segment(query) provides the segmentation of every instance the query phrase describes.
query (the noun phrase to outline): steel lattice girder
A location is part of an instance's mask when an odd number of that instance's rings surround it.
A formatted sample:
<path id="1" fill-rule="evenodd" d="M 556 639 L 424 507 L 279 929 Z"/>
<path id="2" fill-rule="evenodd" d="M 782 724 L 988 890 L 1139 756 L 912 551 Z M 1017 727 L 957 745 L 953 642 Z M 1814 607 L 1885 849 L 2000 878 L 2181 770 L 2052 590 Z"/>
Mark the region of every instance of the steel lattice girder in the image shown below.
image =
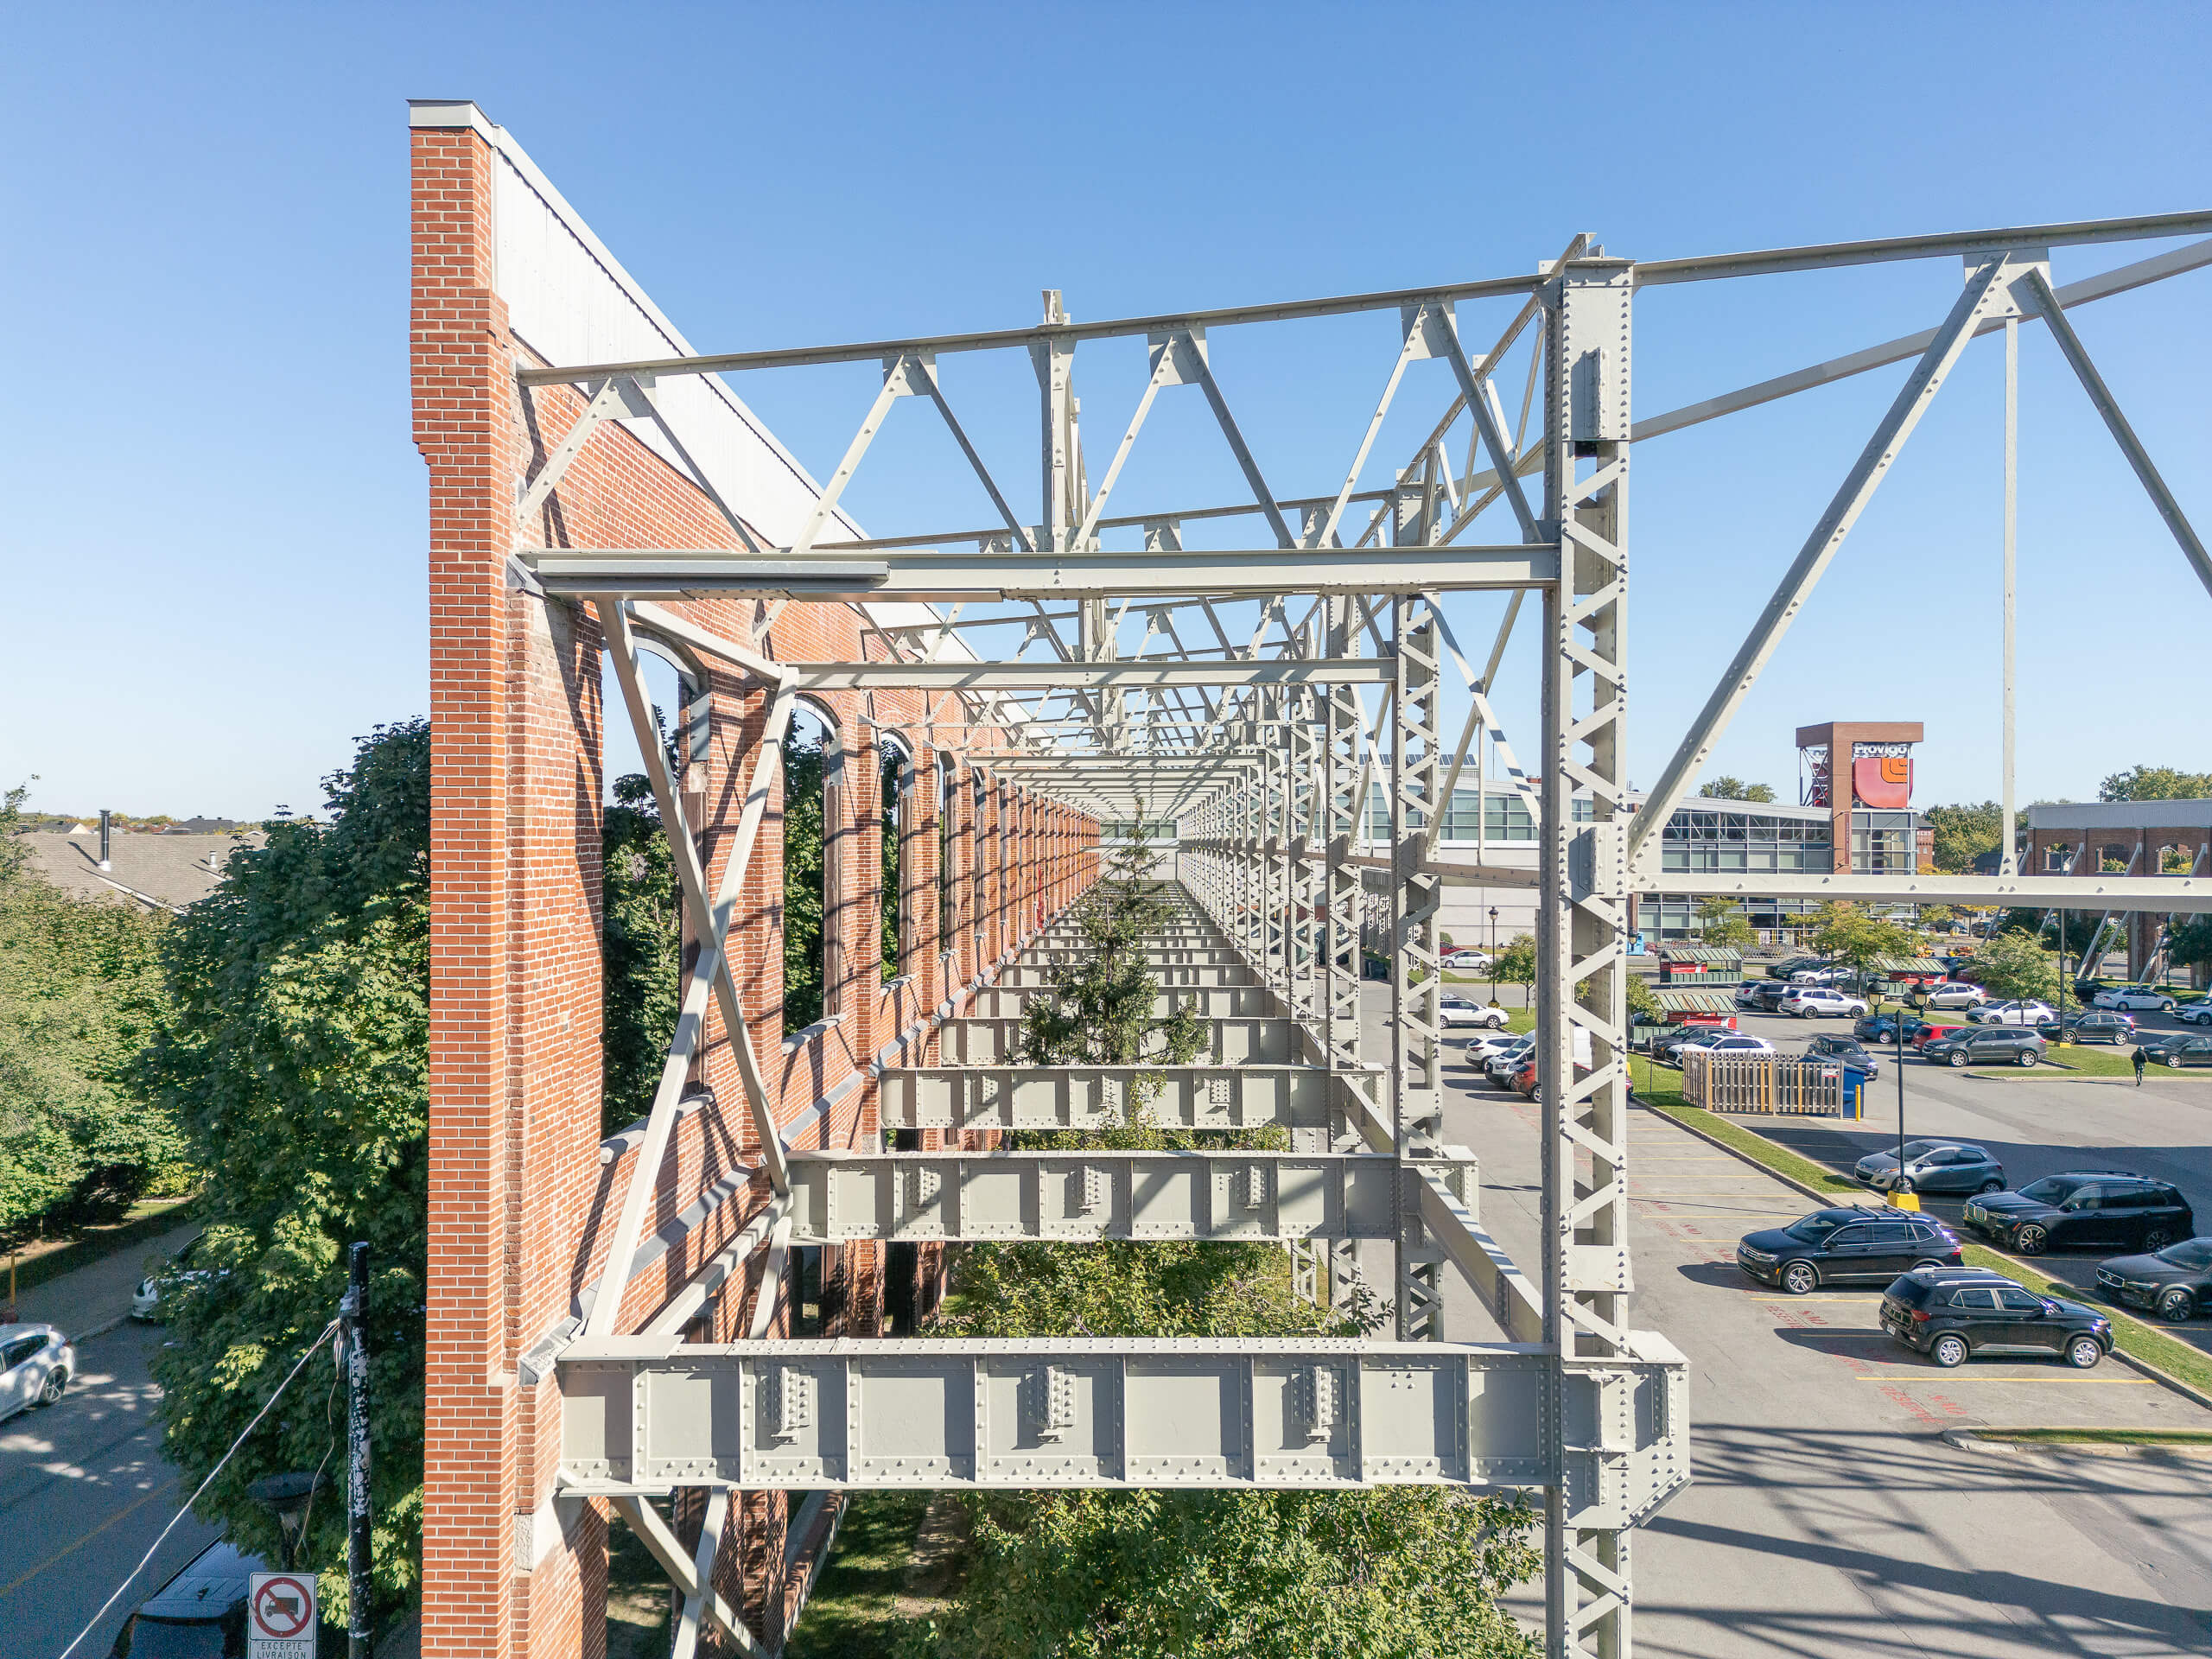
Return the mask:
<path id="1" fill-rule="evenodd" d="M 1101 1150 L 1036 1152 L 795 1153 L 791 1157 L 793 1243 L 810 1244 L 892 1239 L 967 1240 L 1037 1238 L 1076 1243 L 1118 1239 L 1254 1241 L 1392 1237 L 1398 1160 L 1386 1154 L 1133 1152 Z M 1477 1200 L 1473 1154 L 1459 1151 L 1434 1167 L 1471 1214 Z"/>
<path id="2" fill-rule="evenodd" d="M 905 551 L 876 557 L 748 556 L 708 549 L 526 549 L 515 556 L 547 594 L 685 598 L 725 593 L 780 594 L 812 600 L 936 601 L 1078 595 L 1188 594 L 1267 596 L 1294 593 L 1414 593 L 1541 587 L 1557 582 L 1560 561 L 1556 544 L 1531 543 L 1373 550 L 1269 549 L 1179 551 L 1170 554 L 1097 551 L 1031 555 Z"/>
<path id="3" fill-rule="evenodd" d="M 1370 1343 L 1355 1338 L 896 1340 L 691 1344 L 620 1337 L 578 1345 L 562 1359 L 563 1476 L 575 1496 L 658 1495 L 680 1485 L 717 1484 L 749 1489 L 1023 1487 L 1321 1488 L 1447 1484 L 1493 1491 L 1564 1484 L 1575 1512 L 1626 1527 L 1687 1483 L 1686 1366 L 1671 1344 L 1644 1332 L 1636 1351 L 1560 1376 L 1554 1358 L 1537 1345 Z"/>
<path id="4" fill-rule="evenodd" d="M 1303 1055 L 1300 1026 L 1287 1017 L 1250 1019 L 1216 1018 L 1206 1022 L 1210 1052 L 1204 1062 L 1217 1066 L 1293 1064 Z M 939 1029 L 940 1052 L 947 1065 L 991 1066 L 1011 1065 L 1019 1058 L 1024 1040 L 1023 1020 L 1014 1018 L 948 1020 Z"/>
<path id="5" fill-rule="evenodd" d="M 1120 1126 L 1141 1099 L 1154 1122 L 1165 1128 L 1238 1130 L 1263 1127 L 1325 1129 L 1344 1107 L 1359 1073 L 1304 1065 L 1250 1065 L 1229 1066 L 950 1066 L 887 1071 L 880 1084 L 880 1115 L 885 1128 L 993 1129 L 1105 1129 Z"/>
<path id="6" fill-rule="evenodd" d="M 1271 988 L 1253 984 L 1205 987 L 1165 987 L 1153 998 L 1152 1013 L 1155 1019 L 1164 1019 L 1187 1007 L 1202 1019 L 1251 1020 L 1279 1015 L 1280 997 Z M 1002 982 L 974 992 L 963 1013 L 965 1018 L 990 1020 L 1021 1018 L 1029 1004 L 1053 994 L 1046 987 L 1008 986 Z"/>

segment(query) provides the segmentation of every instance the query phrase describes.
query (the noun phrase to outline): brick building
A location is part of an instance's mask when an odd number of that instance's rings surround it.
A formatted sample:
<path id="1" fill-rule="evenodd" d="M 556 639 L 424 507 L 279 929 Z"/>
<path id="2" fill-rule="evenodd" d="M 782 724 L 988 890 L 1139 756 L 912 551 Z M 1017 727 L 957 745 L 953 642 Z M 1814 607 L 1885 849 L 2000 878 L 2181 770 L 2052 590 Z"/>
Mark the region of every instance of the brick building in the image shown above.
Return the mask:
<path id="1" fill-rule="evenodd" d="M 2108 874 L 2126 876 L 2201 875 L 2212 870 L 2212 800 L 2184 799 L 2120 802 L 2035 804 L 2021 813 L 2023 845 L 2018 865 L 2021 874 Z M 2138 976 L 2152 966 L 2167 918 L 2162 912 L 2126 912 L 2129 975 Z"/>
<path id="2" fill-rule="evenodd" d="M 600 1654 L 603 1646 L 607 1512 L 554 1490 L 562 1403 L 548 1350 L 586 1309 L 641 1135 L 601 1134 L 600 824 L 606 791 L 601 624 L 591 608 L 537 595 L 510 556 L 524 545 L 738 547 L 716 497 L 770 546 L 788 543 L 818 496 L 815 484 L 721 380 L 702 375 L 664 385 L 654 418 L 626 418 L 598 433 L 526 522 L 516 504 L 586 407 L 575 389 L 519 387 L 518 367 L 688 354 L 690 347 L 512 139 L 470 103 L 413 108 L 411 359 L 416 441 L 429 468 L 433 819 L 430 1155 L 423 1652 L 457 1659 Z M 973 724 L 950 699 L 885 691 L 828 693 L 815 701 L 841 763 L 825 800 L 824 1018 L 796 1033 L 783 1029 L 782 799 L 773 798 L 738 901 L 730 947 L 746 1021 L 785 1141 L 795 1149 L 880 1145 L 872 1068 L 929 1058 L 934 1020 L 1092 877 L 1096 825 L 991 773 L 1007 734 Z M 731 1034 L 712 1012 L 620 1311 L 633 1331 L 742 1229 L 766 1197 Z M 706 664 L 688 683 L 677 722 L 691 737 L 682 790 L 711 887 L 723 870 L 766 710 L 761 687 Z M 773 602 L 728 594 L 670 602 L 687 621 L 782 660 L 883 658 L 892 629 L 926 607 Z M 780 1638 L 833 1512 L 817 1501 L 790 1550 L 783 1496 L 753 1492 L 731 1508 L 716 1584 L 771 1645 Z M 825 1250 L 812 1268 L 822 1335 L 880 1333 L 888 1304 L 927 1312 L 939 1269 L 932 1255 L 887 1265 L 874 1245 Z M 898 957 L 887 978 L 880 953 L 883 756 L 894 735 L 904 759 L 893 821 L 905 841 Z M 754 1280 L 709 1300 L 689 1331 L 702 1341 L 746 1335 Z M 789 1334 L 793 1310 L 780 1306 L 770 1329 Z"/>

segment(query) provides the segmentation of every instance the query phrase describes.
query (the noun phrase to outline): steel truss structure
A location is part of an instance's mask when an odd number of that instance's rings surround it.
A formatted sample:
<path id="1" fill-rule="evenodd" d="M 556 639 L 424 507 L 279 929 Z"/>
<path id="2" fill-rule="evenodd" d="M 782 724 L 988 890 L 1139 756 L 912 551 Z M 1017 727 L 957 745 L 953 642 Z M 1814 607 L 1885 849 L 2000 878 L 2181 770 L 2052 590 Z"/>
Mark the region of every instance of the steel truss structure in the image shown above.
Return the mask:
<path id="1" fill-rule="evenodd" d="M 805 348 L 524 369 L 521 386 L 577 388 L 588 407 L 526 487 L 525 520 L 606 422 L 653 422 L 682 454 L 656 395 L 673 378 L 856 363 L 879 365 L 881 385 L 795 540 L 767 546 L 693 468 L 741 548 L 524 547 L 515 579 L 552 602 L 588 603 L 602 622 L 671 845 L 699 958 L 588 1316 L 562 1351 L 563 1480 L 631 1515 L 703 1619 L 752 1646 L 709 1583 L 721 1508 L 731 1489 L 940 1485 L 1340 1486 L 1411 1480 L 1543 1492 L 1548 1652 L 1624 1656 L 1631 1649 L 1630 1529 L 1688 1478 L 1686 1363 L 1663 1337 L 1632 1328 L 1625 943 L 1631 893 L 1746 892 L 2212 910 L 2205 877 L 1680 876 L 1659 869 L 1659 830 L 1684 796 L 1944 381 L 1976 337 L 2001 332 L 2010 372 L 2023 323 L 2047 327 L 2208 589 L 2212 561 L 2072 328 L 2070 310 L 2212 263 L 2212 239 L 2056 287 L 2053 249 L 2212 233 L 2212 213 L 1926 236 L 1644 264 L 1580 236 L 1536 273 L 1407 290 L 1078 324 L 1050 292 L 1039 322 L 1018 329 Z M 1192 1130 L 1287 1127 L 1290 1153 L 788 1152 L 777 1134 L 723 948 L 798 694 L 894 686 L 931 693 L 944 729 L 988 726 L 1014 738 L 993 771 L 1100 819 L 1177 823 L 1179 917 L 1149 942 L 1166 1007 L 1194 1007 L 1211 1034 L 1201 1063 L 1154 1070 L 1154 1115 Z M 1363 1240 L 1390 1244 L 1392 1341 L 768 1341 L 791 1249 L 811 1242 L 1017 1238 L 1279 1239 L 1313 1296 L 1346 1298 Z M 1901 361 L 1913 367 L 1646 799 L 1627 790 L 1629 466 L 1637 442 Z M 1537 1056 L 1544 1128 L 1541 1260 L 1523 1272 L 1482 1228 L 1475 1154 L 1444 1141 L 1437 917 L 1445 883 L 1534 881 L 1538 901 Z M 1961 261 L 1961 294 L 1933 328 L 1653 417 L 1632 414 L 1633 313 L 1643 288 L 1923 258 Z M 1014 1052 L 1021 1007 L 1080 938 L 1049 926 L 934 1021 L 933 1058 L 885 1065 L 877 1085 L 885 1128 L 1087 1128 L 1119 1121 L 1148 1068 L 1027 1066 Z M 734 1039 L 772 1200 L 745 1233 L 640 1331 L 619 1329 L 622 1294 L 709 1000 Z M 1226 335 L 1361 313 L 1393 319 L 1395 346 L 1337 483 L 1279 494 L 1239 422 L 1211 347 Z M 771 694 L 731 856 L 710 890 L 639 677 L 645 647 L 710 654 Z M 902 399 L 944 425 L 998 515 L 995 524 L 829 540 L 836 504 Z M 781 663 L 754 637 L 718 638 L 671 607 L 689 596 L 735 593 L 783 605 L 893 599 L 944 605 L 937 622 L 880 626 L 881 660 Z M 1034 518 L 1019 514 L 955 413 L 942 367 L 991 351 L 1026 353 L 1037 375 L 1039 486 Z M 1204 404 L 1249 499 L 1109 512 L 1152 412 L 1179 387 Z M 1541 854 L 1534 878 L 1439 849 L 1446 803 L 1485 753 L 1535 810 Z M 1141 340 L 1149 376 L 1094 486 L 1073 385 L 1078 354 Z M 1540 728 L 1524 774 L 1491 708 L 1492 686 L 1523 607 L 1540 628 Z M 756 1260 L 764 1264 L 753 1340 L 709 1346 L 677 1339 L 701 1300 Z M 1362 487 L 1387 419 L 1410 386 L 1446 391 L 1429 430 L 1380 486 Z M 1388 905 L 1389 1003 L 1380 1043 L 1363 1028 L 1361 912 L 1370 893 Z M 645 1498 L 696 1486 L 712 1493 L 698 1557 L 683 1559 Z M 1462 648 L 1443 596 L 1496 592 L 1504 612 L 1487 654 Z M 2005 803 L 2012 844 L 2012 428 L 2007 422 Z M 1492 1329 L 1446 1333 L 1440 1288 L 1447 1263 L 1477 1290 Z M 1488 343 L 1462 338 L 1461 311 L 1493 302 L 1505 315 Z M 1387 826 L 1377 850 L 1365 822 L 1378 787 Z M 1446 690 L 1469 711 L 1447 730 Z"/>

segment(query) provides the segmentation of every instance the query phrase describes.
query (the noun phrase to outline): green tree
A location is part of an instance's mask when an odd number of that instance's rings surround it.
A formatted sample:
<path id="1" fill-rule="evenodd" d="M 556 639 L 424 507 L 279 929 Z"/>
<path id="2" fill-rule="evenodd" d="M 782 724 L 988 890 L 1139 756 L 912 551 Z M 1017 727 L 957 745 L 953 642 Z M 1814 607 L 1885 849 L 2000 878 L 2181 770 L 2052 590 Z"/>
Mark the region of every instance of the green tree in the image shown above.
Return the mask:
<path id="1" fill-rule="evenodd" d="M 1777 799 L 1773 786 L 1762 783 L 1746 783 L 1732 776 L 1723 775 L 1707 781 L 1698 791 L 1700 798 L 1759 804 L 1772 804 Z"/>
<path id="2" fill-rule="evenodd" d="M 1699 943 L 1713 949 L 1742 951 L 1756 944 L 1757 934 L 1735 900 L 1712 895 L 1700 900 L 1695 910 L 1700 921 Z"/>
<path id="3" fill-rule="evenodd" d="M 1118 1659 L 1244 1659 L 1244 1656 L 1529 1656 L 1537 1649 L 1499 1606 L 1503 1593 L 1540 1566 L 1526 1505 L 1433 1487 L 1357 1493 L 1022 1491 L 969 1496 L 969 1570 L 948 1617 L 910 1633 L 906 1651 L 931 1659 L 1039 1659 L 1046 1655 Z M 931 1334 L 1002 1338 L 1059 1335 L 1216 1338 L 1344 1334 L 1363 1328 L 1294 1296 L 1281 1249 L 1259 1243 L 1117 1241 L 1088 1246 L 1011 1241 L 966 1246 L 956 1264 L 954 1290 Z M 1145 855 L 1116 861 L 1083 912 L 1093 963 L 1065 977 L 1058 1001 L 1084 1007 L 1096 1027 L 1058 1020 L 1027 1027 L 1031 1058 L 1051 1065 L 1142 1052 L 1154 1042 L 1156 986 L 1140 943 L 1162 907 L 1136 876 Z M 1141 1112 L 1105 1134 L 1025 1137 L 1052 1147 L 1167 1147 L 1192 1142 L 1151 1126 Z"/>
<path id="4" fill-rule="evenodd" d="M 1808 937 L 1814 949 L 1825 957 L 1853 967 L 1863 977 L 1876 962 L 1887 957 L 1908 957 L 1918 956 L 1918 942 L 1909 928 L 1873 916 L 1853 903 L 1836 902 L 1824 906 L 1815 917 Z"/>
<path id="5" fill-rule="evenodd" d="M 1970 873 L 1977 858 L 1999 849 L 2002 836 L 2002 809 L 1996 801 L 1931 806 L 1925 812 L 1933 833 L 1933 859 L 1938 871 L 1958 874 Z"/>
<path id="6" fill-rule="evenodd" d="M 375 1585 L 385 1609 L 406 1598 L 419 1577 L 427 1179 L 429 735 L 426 721 L 382 727 L 359 743 L 352 766 L 327 779 L 328 823 L 271 822 L 264 847 L 234 853 L 216 890 L 168 931 L 162 952 L 172 1007 L 142 1060 L 141 1086 L 181 1121 L 209 1176 L 204 1200 L 208 1227 L 195 1263 L 207 1276 L 174 1286 L 171 1340 L 156 1353 L 166 1451 L 190 1488 L 207 1474 L 339 1306 L 348 1242 L 370 1243 Z M 326 1409 L 338 1383 L 334 1367 L 319 1360 L 238 1453 L 199 1506 L 243 1547 L 275 1558 L 274 1526 L 245 1491 L 261 1475 L 342 1461 L 343 1409 Z M 324 1595 L 343 1610 L 345 1531 L 341 1502 L 315 1503 L 302 1559 L 321 1571 Z"/>
<path id="7" fill-rule="evenodd" d="M 2167 766 L 2140 765 L 2106 777 L 2100 785 L 2099 800 L 2108 802 L 2169 799 L 2200 799 L 2212 798 L 2212 773 L 2188 772 Z"/>
<path id="8" fill-rule="evenodd" d="M 2169 961 L 2177 965 L 2202 969 L 2212 966 L 2212 915 L 2198 914 L 2171 925 L 2166 933 L 2166 944 Z"/>
<path id="9" fill-rule="evenodd" d="M 1984 985 L 1992 994 L 2002 998 L 2048 1000 L 2055 995 L 2057 983 L 2055 959 L 2030 933 L 2002 931 L 1974 959 Z"/>
<path id="10" fill-rule="evenodd" d="M 810 715 L 803 726 L 796 720 L 783 754 L 784 939 L 783 1024 L 786 1034 L 815 1023 L 823 1016 L 824 997 L 822 946 L 824 934 L 825 855 L 823 831 L 825 756 L 821 726 Z"/>
<path id="11" fill-rule="evenodd" d="M 173 1116 L 139 1101 L 130 1088 L 132 1062 L 162 1002 L 158 952 L 169 918 L 117 899 L 80 898 L 64 893 L 36 874 L 16 836 L 27 789 L 21 785 L 0 796 L 0 1239 L 62 1232 L 115 1217 L 149 1191 L 182 1192 L 193 1179 Z"/>
<path id="12" fill-rule="evenodd" d="M 1628 973 L 1625 981 L 1626 1005 L 1633 1022 L 1637 1015 L 1644 1016 L 1646 1022 L 1656 1023 L 1662 1018 L 1656 992 L 1648 980 L 1642 974 Z"/>
<path id="13" fill-rule="evenodd" d="M 614 781 L 613 803 L 604 811 L 602 835 L 602 993 L 603 1128 L 611 1134 L 648 1112 L 673 1033 L 681 998 L 681 901 L 668 842 L 645 776 L 632 773 Z"/>
<path id="14" fill-rule="evenodd" d="M 1513 938 L 1498 953 L 1491 973 L 1498 982 L 1531 986 L 1536 976 L 1538 963 L 1536 944 L 1532 935 L 1524 933 Z"/>
<path id="15" fill-rule="evenodd" d="M 1189 1063 L 1205 1044 L 1205 1023 L 1188 1000 L 1166 1016 L 1154 1014 L 1160 988 L 1143 944 L 1144 934 L 1169 913 L 1147 877 L 1154 852 L 1141 818 L 1137 832 L 1112 850 L 1100 881 L 1071 918 L 1084 937 L 1084 955 L 1051 969 L 1045 994 L 1030 999 L 1023 1010 L 1023 1049 L 1032 1064 L 1128 1065 L 1154 1061 L 1172 1065 Z"/>

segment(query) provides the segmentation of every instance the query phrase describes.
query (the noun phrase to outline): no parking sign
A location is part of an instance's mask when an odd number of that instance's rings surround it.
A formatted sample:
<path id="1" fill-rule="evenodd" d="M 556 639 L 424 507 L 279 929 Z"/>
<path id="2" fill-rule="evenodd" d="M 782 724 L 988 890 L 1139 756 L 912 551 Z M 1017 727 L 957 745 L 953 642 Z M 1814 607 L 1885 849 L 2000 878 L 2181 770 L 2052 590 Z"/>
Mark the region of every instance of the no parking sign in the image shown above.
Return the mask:
<path id="1" fill-rule="evenodd" d="M 314 1575 L 292 1573 L 257 1573 L 251 1575 L 248 1607 L 248 1659 L 315 1659 L 316 1618 L 315 1587 Z"/>

